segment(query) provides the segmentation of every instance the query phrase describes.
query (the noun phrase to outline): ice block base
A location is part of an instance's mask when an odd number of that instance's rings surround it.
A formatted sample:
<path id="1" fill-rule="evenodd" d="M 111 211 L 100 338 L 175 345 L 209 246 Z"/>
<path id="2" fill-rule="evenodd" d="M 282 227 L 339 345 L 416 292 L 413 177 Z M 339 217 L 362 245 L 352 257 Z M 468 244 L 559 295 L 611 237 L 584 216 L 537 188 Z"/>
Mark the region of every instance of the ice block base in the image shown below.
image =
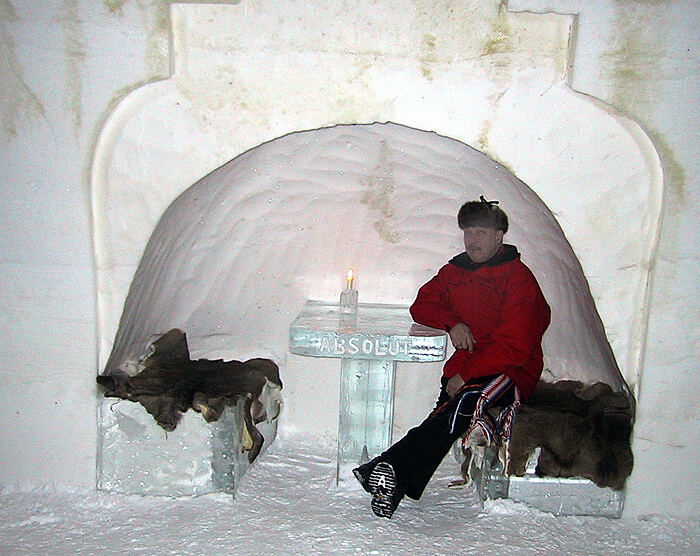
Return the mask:
<path id="1" fill-rule="evenodd" d="M 601 488 L 589 480 L 581 478 L 567 478 L 541 477 L 529 472 L 521 477 L 503 475 L 495 450 L 487 448 L 480 463 L 472 464 L 472 477 L 476 484 L 481 500 L 505 498 L 527 504 L 540 510 L 559 515 L 597 516 L 613 518 L 621 518 L 624 502 L 624 491 L 615 491 L 609 488 Z"/>
<path id="2" fill-rule="evenodd" d="M 125 494 L 176 496 L 190 496 L 218 492 L 234 494 L 239 483 L 249 466 L 247 455 L 242 446 L 244 400 L 226 409 L 218 421 L 207 424 L 201 415 L 193 411 L 186 412 L 174 431 L 166 433 L 145 410 L 140 404 L 123 400 L 103 399 L 99 407 L 99 426 L 100 436 L 98 450 L 97 489 Z M 258 428 L 265 438 L 263 452 L 276 435 L 276 421 L 257 424 Z"/>

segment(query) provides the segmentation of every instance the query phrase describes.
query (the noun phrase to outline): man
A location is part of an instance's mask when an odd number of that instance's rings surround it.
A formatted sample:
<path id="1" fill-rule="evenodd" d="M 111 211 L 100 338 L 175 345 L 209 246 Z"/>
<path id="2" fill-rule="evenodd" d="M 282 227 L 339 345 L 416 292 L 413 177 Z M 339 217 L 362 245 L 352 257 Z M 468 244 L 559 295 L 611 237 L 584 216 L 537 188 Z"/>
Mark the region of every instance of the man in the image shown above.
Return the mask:
<path id="1" fill-rule="evenodd" d="M 420 289 L 410 311 L 416 322 L 447 331 L 456 350 L 444 366 L 441 389 L 435 409 L 425 421 L 375 459 L 352 471 L 365 489 L 372 494 L 372 509 L 377 516 L 391 518 L 404 495 L 416 500 L 420 498 L 428 482 L 455 441 L 466 433 L 473 442 L 484 444 L 496 437 L 509 438 L 511 421 L 518 404 L 529 397 L 538 381 L 543 368 L 542 337 L 550 321 L 550 309 L 533 274 L 520 260 L 520 255 L 514 246 L 502 243 L 508 228 L 508 218 L 496 201 L 486 201 L 482 195 L 481 200 L 464 203 L 458 214 L 458 224 L 464 235 L 465 252 L 456 256 Z M 485 411 L 487 407 L 504 407 L 496 421 Z"/>

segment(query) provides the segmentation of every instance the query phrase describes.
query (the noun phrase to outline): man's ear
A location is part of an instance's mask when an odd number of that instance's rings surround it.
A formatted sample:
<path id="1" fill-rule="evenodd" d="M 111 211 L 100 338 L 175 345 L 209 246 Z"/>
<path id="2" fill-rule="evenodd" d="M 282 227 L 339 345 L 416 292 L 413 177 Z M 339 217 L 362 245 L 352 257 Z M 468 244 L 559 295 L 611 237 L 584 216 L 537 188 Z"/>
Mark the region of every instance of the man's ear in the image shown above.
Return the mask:
<path id="1" fill-rule="evenodd" d="M 500 230 L 499 228 L 497 236 L 499 240 L 501 243 L 503 242 L 504 234 L 503 230 Z"/>

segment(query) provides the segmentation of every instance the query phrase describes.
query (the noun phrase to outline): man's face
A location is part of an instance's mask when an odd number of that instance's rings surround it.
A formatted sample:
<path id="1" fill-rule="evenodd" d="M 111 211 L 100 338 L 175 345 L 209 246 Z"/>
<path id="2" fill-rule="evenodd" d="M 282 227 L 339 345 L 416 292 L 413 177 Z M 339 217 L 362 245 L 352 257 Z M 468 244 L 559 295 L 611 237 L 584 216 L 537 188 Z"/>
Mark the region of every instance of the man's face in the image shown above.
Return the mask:
<path id="1" fill-rule="evenodd" d="M 484 263 L 493 257 L 499 250 L 502 244 L 503 236 L 503 231 L 498 229 L 489 227 L 473 226 L 464 229 L 464 241 L 465 249 L 472 261 L 476 263 Z"/>

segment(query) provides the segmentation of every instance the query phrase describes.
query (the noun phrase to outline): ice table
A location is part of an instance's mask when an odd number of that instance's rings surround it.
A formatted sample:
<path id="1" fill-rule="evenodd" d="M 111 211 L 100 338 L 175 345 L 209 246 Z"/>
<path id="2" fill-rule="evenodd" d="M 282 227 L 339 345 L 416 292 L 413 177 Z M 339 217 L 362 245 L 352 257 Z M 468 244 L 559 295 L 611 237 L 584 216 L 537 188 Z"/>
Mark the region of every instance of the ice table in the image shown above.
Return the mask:
<path id="1" fill-rule="evenodd" d="M 290 350 L 293 354 L 315 357 L 341 358 L 340 409 L 338 436 L 337 481 L 348 476 L 349 469 L 379 454 L 390 445 L 393 420 L 395 362 L 427 362 L 444 360 L 447 346 L 447 334 L 443 331 L 416 324 L 412 320 L 406 306 L 381 304 L 358 304 L 356 313 L 349 314 L 342 312 L 338 304 L 309 300 L 290 327 Z"/>

